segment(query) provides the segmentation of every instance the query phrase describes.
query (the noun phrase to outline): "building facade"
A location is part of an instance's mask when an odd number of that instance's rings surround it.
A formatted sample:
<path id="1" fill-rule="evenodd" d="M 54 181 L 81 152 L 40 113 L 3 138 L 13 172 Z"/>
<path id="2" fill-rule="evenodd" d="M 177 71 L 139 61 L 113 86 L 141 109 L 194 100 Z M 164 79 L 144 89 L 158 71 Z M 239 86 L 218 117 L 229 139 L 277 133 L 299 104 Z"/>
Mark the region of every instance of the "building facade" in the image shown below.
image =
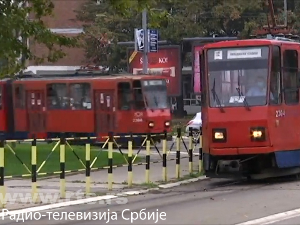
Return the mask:
<path id="1" fill-rule="evenodd" d="M 43 19 L 47 26 L 52 32 L 69 37 L 73 37 L 78 35 L 83 32 L 83 24 L 76 19 L 76 10 L 79 10 L 81 7 L 87 0 L 52 0 L 55 7 L 53 11 L 53 16 L 49 16 Z M 85 64 L 86 62 L 85 52 L 83 48 L 62 48 L 67 55 L 63 58 L 58 60 L 57 62 L 53 63 L 45 61 L 42 65 L 53 66 L 77 66 Z M 31 51 L 38 55 L 47 54 L 47 48 L 44 46 L 36 43 L 30 39 L 29 44 Z M 28 66 L 34 66 L 35 64 L 33 61 L 28 62 Z"/>
<path id="2" fill-rule="evenodd" d="M 79 10 L 84 3 L 92 0 L 52 0 L 55 7 L 53 11 L 53 16 L 49 16 L 44 18 L 44 22 L 51 31 L 69 37 L 73 37 L 78 35 L 83 32 L 83 23 L 77 20 L 76 15 L 76 11 Z M 82 65 L 87 64 L 87 60 L 85 56 L 85 50 L 82 48 L 64 48 L 64 52 L 66 53 L 66 56 L 54 63 L 48 62 L 46 61 L 39 66 L 37 66 L 33 61 L 27 62 L 28 71 L 40 74 L 47 73 L 45 74 L 54 73 L 67 73 L 74 70 L 79 68 L 78 66 Z M 184 110 L 189 114 L 194 114 L 199 111 L 199 105 L 195 98 L 193 93 L 192 82 L 193 84 L 192 68 L 189 66 L 183 68 L 182 73 L 182 83 L 183 97 Z M 38 55 L 42 55 L 47 54 L 47 49 L 46 47 L 36 43 L 33 41 L 29 41 L 29 46 L 32 52 Z M 94 0 L 96 4 L 100 4 L 101 0 Z"/>

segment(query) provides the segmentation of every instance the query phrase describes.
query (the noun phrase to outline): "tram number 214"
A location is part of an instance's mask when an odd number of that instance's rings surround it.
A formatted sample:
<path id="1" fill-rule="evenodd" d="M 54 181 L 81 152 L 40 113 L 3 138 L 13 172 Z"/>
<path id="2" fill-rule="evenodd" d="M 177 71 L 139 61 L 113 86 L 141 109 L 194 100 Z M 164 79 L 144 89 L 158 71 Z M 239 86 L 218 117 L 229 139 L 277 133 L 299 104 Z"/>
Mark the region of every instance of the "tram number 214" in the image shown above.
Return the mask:
<path id="1" fill-rule="evenodd" d="M 285 110 L 276 110 L 275 113 L 275 117 L 284 117 L 285 115 Z"/>

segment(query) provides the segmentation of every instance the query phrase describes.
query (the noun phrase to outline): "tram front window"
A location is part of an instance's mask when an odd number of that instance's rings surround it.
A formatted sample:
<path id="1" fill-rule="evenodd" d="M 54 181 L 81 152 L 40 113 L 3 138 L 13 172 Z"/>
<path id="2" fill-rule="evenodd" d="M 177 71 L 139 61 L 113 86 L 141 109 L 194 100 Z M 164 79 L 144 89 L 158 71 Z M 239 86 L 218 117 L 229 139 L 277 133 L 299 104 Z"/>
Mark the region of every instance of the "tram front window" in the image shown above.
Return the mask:
<path id="1" fill-rule="evenodd" d="M 141 83 L 139 80 L 135 80 L 134 82 L 133 80 L 133 87 L 134 103 L 134 108 L 137 110 L 145 110 L 145 104 L 143 96 L 143 92 L 142 88 Z"/>
<path id="2" fill-rule="evenodd" d="M 209 85 L 210 107 L 217 107 L 244 106 L 246 101 L 249 106 L 254 106 L 265 105 L 267 101 L 267 88 L 269 49 L 269 47 L 263 46 L 259 46 L 255 47 L 230 48 L 214 49 L 208 50 L 208 75 Z"/>
<path id="3" fill-rule="evenodd" d="M 147 80 L 143 81 L 143 92 L 146 102 L 147 108 L 152 109 L 164 109 L 169 108 L 168 104 L 167 93 L 167 89 L 165 80 Z"/>

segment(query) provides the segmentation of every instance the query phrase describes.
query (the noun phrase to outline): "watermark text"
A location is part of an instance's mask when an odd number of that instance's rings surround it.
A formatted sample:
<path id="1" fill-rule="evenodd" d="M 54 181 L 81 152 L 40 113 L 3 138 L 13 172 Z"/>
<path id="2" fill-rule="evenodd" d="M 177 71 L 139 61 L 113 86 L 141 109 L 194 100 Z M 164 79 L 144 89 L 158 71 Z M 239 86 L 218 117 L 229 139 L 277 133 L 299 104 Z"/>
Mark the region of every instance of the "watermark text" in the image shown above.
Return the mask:
<path id="1" fill-rule="evenodd" d="M 59 193 L 36 193 L 33 197 L 31 193 L 16 193 L 18 192 L 12 193 L 0 194 L 0 202 L 4 205 L 7 201 L 11 204 L 17 203 L 28 204 L 33 204 L 37 202 L 39 202 L 45 204 L 51 204 L 59 202 L 64 202 L 77 200 L 89 198 L 93 197 L 97 197 L 98 195 L 94 193 L 90 193 L 86 196 L 82 190 L 78 190 L 77 192 L 66 192 L 66 197 L 62 200 Z M 119 196 L 118 193 L 110 193 L 106 195 L 106 198 L 104 194 L 102 200 L 95 201 L 91 201 L 91 202 L 87 204 L 125 204 L 129 203 L 127 198 L 123 196 Z"/>
<path id="2" fill-rule="evenodd" d="M 134 221 L 150 221 L 156 223 L 162 220 L 165 221 L 166 219 L 166 212 L 159 212 L 159 210 L 149 212 L 145 209 L 141 209 L 140 211 L 136 212 L 129 209 L 125 209 L 120 213 L 110 211 L 108 208 L 107 211 L 101 212 L 25 212 L 20 213 L 10 212 L 6 209 L 3 209 L 0 218 L 2 220 L 7 219 L 16 222 L 34 221 L 41 220 L 58 221 L 62 220 L 81 221 L 105 221 L 106 224 L 112 221 L 121 221 L 123 220 L 130 221 L 130 223 L 134 223 Z"/>

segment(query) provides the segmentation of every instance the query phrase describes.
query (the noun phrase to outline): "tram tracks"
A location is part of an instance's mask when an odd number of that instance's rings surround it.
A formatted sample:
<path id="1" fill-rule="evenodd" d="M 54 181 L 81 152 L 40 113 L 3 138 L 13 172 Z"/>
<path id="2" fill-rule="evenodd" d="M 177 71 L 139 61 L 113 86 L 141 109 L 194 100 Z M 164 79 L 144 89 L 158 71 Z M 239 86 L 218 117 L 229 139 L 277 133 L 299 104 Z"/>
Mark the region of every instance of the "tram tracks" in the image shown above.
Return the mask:
<path id="1" fill-rule="evenodd" d="M 272 190 L 281 188 L 274 188 L 278 185 L 291 182 L 295 182 L 300 181 L 294 177 L 280 177 L 278 178 L 271 178 L 263 180 L 256 180 L 238 179 L 234 179 L 228 180 L 216 178 L 214 179 L 208 179 L 193 183 L 189 188 L 185 188 L 186 185 L 182 185 L 177 188 L 175 188 L 168 190 L 163 190 L 159 193 L 167 193 L 171 195 L 179 195 L 190 194 L 215 192 L 219 196 L 224 194 L 228 194 L 234 192 L 240 192 L 252 190 L 259 189 L 263 188 L 265 190 L 272 189 Z M 298 184 L 300 190 L 300 183 L 299 185 Z"/>

